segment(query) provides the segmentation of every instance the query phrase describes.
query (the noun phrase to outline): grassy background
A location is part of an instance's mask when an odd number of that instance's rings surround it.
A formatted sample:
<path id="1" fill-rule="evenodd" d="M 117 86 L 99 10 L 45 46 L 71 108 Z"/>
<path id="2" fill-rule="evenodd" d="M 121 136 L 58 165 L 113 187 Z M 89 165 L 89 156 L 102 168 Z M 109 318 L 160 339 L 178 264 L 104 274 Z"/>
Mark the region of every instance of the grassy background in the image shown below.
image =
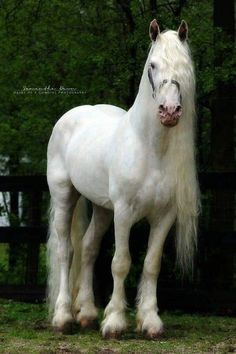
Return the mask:
<path id="1" fill-rule="evenodd" d="M 161 315 L 165 325 L 165 334 L 160 341 L 148 341 L 134 331 L 135 325 L 135 314 L 130 310 L 129 315 L 130 328 L 121 340 L 109 341 L 103 340 L 99 331 L 90 331 L 82 332 L 75 328 L 75 334 L 67 336 L 53 332 L 46 320 L 47 316 L 46 306 L 43 304 L 33 304 L 17 303 L 12 301 L 0 300 L 0 353 L 4 354 L 8 353 L 13 354 L 21 353 L 60 354 L 98 353 L 103 354 L 128 353 L 140 353 L 144 354 L 163 353 L 225 353 L 236 352 L 236 318 L 198 315 L 193 315 L 178 313 L 172 313 L 166 312 Z"/>

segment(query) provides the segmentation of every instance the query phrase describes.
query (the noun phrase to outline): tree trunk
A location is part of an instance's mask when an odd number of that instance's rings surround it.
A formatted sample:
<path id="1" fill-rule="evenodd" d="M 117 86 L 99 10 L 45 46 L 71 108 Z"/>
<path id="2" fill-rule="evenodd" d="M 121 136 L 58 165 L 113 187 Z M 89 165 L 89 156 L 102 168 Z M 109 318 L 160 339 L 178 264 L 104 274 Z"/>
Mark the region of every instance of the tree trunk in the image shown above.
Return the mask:
<path id="1" fill-rule="evenodd" d="M 208 257 L 211 257 L 208 261 L 208 278 L 212 280 L 216 286 L 232 286 L 234 269 L 232 248 L 221 249 L 225 241 L 224 235 L 218 243 L 214 242 L 214 232 L 231 233 L 234 228 L 234 201 L 235 195 L 233 191 L 225 190 L 212 190 L 211 230 L 212 239 L 207 241 L 208 245 Z M 234 140 L 233 88 L 231 84 L 218 81 L 216 84 L 216 90 L 215 99 L 213 103 L 211 131 L 211 166 L 213 171 L 219 171 L 224 172 L 235 171 Z M 218 0 L 214 0 L 214 26 L 219 27 L 225 32 L 233 38 L 234 32 L 234 4 L 233 0 L 229 0 L 225 2 Z M 225 53 L 219 54 L 215 52 L 215 66 L 219 66 L 223 65 Z M 216 31 L 214 40 L 217 44 L 218 35 Z"/>
<path id="2" fill-rule="evenodd" d="M 32 243 L 32 242 L 27 245 L 27 248 L 26 273 L 25 283 L 28 285 L 35 285 L 37 284 L 38 272 L 39 258 L 40 250 L 40 243 L 35 243 L 37 242 Z M 29 218 L 28 222 L 30 226 L 40 226 L 41 220 L 41 215 L 42 195 L 42 191 L 35 191 L 30 195 L 29 212 Z"/>
<path id="3" fill-rule="evenodd" d="M 131 74 L 129 78 L 129 89 L 126 101 L 127 106 L 130 107 L 134 102 L 136 94 L 136 74 L 137 48 L 137 44 L 133 37 L 133 39 L 131 44 L 130 44 L 128 56 L 129 55 L 128 61 L 129 59 L 129 71 Z M 123 31 L 126 33 L 126 37 L 132 37 L 134 36 L 135 32 L 135 24 L 131 8 L 131 1 L 129 0 L 128 1 L 124 0 L 117 0 L 117 3 L 119 8 L 122 12 L 123 16 L 125 20 L 124 26 L 129 29 L 127 30 L 129 31 Z"/>
<path id="4" fill-rule="evenodd" d="M 151 14 L 154 18 L 155 17 L 158 15 L 157 8 L 157 0 L 150 0 L 150 6 Z"/>

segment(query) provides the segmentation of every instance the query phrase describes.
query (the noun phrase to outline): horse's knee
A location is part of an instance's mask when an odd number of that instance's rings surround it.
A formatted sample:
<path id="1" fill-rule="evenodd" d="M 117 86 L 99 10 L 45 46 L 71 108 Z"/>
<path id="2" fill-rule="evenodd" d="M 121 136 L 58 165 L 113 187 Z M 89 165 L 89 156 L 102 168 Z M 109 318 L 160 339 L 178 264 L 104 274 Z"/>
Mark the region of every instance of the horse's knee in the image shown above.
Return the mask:
<path id="1" fill-rule="evenodd" d="M 154 279 L 157 278 L 157 270 L 151 265 L 146 265 L 145 267 L 144 265 L 143 272 L 143 276 L 146 278 L 150 278 Z"/>
<path id="2" fill-rule="evenodd" d="M 112 261 L 112 274 L 115 275 L 123 277 L 125 277 L 128 273 L 131 263 L 131 258 L 129 253 L 127 251 L 127 253 L 120 255 L 122 254 L 115 254 Z"/>
<path id="3" fill-rule="evenodd" d="M 160 261 L 154 257 L 146 256 L 144 263 L 143 270 L 143 274 L 145 277 L 152 278 L 157 278 L 158 273 L 159 271 L 159 267 Z"/>

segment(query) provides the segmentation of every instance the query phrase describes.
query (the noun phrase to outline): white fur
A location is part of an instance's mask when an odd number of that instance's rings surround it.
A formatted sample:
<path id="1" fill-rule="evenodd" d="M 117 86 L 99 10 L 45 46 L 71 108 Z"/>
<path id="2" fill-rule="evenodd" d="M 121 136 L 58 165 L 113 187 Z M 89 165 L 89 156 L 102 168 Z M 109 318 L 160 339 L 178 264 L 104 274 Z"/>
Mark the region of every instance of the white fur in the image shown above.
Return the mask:
<path id="1" fill-rule="evenodd" d="M 71 292 L 69 288 L 69 270 L 71 266 L 72 252 L 70 232 L 73 212 L 78 198 L 81 194 L 93 203 L 93 217 L 82 243 L 81 268 L 79 277 L 74 275 L 70 280 L 77 278 L 76 287 L 79 292 L 75 300 L 73 312 L 76 319 L 81 323 L 85 320 L 97 317 L 92 286 L 92 273 L 102 236 L 109 225 L 114 211 L 115 235 L 115 252 L 112 264 L 114 287 L 111 299 L 105 311 L 105 318 L 102 324 L 102 330 L 104 337 L 126 330 L 124 281 L 128 273 L 131 261 L 128 246 L 130 227 L 145 216 L 151 227 L 148 249 L 139 290 L 139 296 L 137 320 L 139 329 L 148 333 L 150 337 L 162 332 L 162 323 L 157 313 L 156 285 L 161 263 L 162 250 L 168 232 L 173 223 L 177 220 L 177 261 L 184 270 L 191 268 L 196 238 L 197 219 L 199 203 L 196 174 L 194 144 L 194 120 L 195 116 L 194 101 L 195 84 L 193 68 L 187 43 L 181 43 L 175 31 L 168 31 L 159 35 L 151 48 L 143 73 L 137 97 L 133 105 L 127 113 L 117 107 L 105 105 L 77 107 L 66 113 L 55 125 L 48 147 L 48 166 L 47 175 L 52 201 L 53 214 L 50 239 L 48 243 L 50 268 L 49 281 L 50 288 L 49 299 L 54 313 L 52 322 L 55 327 L 62 327 L 72 318 Z M 177 90 L 169 85 L 159 91 L 160 84 L 164 79 L 176 80 L 180 83 L 183 113 L 178 125 L 170 129 L 162 125 L 159 118 L 158 108 L 165 98 L 170 105 L 178 101 Z M 152 74 L 156 89 L 156 98 L 152 98 L 152 88 L 148 79 L 148 69 L 151 60 L 157 65 Z M 52 275 L 56 267 L 59 272 L 57 278 Z M 78 264 L 78 252 L 73 264 Z"/>

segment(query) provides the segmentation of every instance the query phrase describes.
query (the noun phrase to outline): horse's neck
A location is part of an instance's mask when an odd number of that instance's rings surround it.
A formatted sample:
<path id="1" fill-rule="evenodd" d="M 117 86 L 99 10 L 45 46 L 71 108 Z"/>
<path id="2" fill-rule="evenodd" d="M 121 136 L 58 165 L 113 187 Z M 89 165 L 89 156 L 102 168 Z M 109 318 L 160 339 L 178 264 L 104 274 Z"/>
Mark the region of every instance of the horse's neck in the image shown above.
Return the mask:
<path id="1" fill-rule="evenodd" d="M 156 153 L 158 158 L 163 158 L 165 154 L 170 147 L 172 140 L 173 130 L 165 127 L 161 125 L 158 121 L 157 111 L 157 107 L 155 107 L 155 101 L 151 102 L 143 95 L 139 93 L 137 96 L 133 106 L 132 107 L 129 112 L 130 120 L 133 129 L 139 138 L 146 147 L 153 152 Z"/>

